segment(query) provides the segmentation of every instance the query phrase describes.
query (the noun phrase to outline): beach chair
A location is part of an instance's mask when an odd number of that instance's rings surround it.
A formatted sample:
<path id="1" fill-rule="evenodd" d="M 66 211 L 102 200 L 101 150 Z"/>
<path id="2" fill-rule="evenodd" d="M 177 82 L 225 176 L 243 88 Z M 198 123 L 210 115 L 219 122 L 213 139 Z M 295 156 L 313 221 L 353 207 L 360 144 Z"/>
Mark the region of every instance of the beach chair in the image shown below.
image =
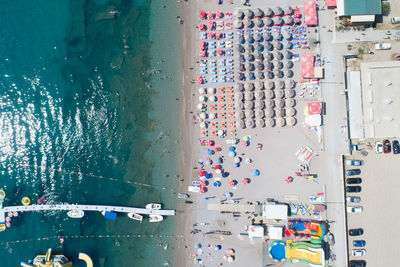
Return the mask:
<path id="1" fill-rule="evenodd" d="M 217 131 L 216 130 L 212 130 L 211 132 L 211 136 L 214 137 L 218 136 L 217 135 Z"/>

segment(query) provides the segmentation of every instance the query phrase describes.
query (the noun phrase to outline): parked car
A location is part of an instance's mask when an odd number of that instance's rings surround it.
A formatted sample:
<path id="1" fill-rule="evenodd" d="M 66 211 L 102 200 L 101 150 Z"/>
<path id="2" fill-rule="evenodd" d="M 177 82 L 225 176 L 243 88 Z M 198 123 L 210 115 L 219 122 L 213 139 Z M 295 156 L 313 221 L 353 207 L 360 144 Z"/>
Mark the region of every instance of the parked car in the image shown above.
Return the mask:
<path id="1" fill-rule="evenodd" d="M 378 43 L 380 44 L 375 44 L 375 49 L 378 50 L 390 50 L 391 48 L 391 44 L 389 43 Z"/>
<path id="2" fill-rule="evenodd" d="M 347 212 L 350 213 L 359 213 L 363 211 L 363 208 L 360 206 L 356 207 L 347 207 Z"/>
<path id="3" fill-rule="evenodd" d="M 361 186 L 347 186 L 346 188 L 346 192 L 351 193 L 356 193 L 361 192 Z"/>
<path id="4" fill-rule="evenodd" d="M 349 235 L 352 236 L 358 236 L 363 235 L 364 232 L 362 228 L 358 228 L 356 229 L 350 229 L 349 231 Z"/>
<path id="5" fill-rule="evenodd" d="M 352 260 L 348 263 L 350 263 L 349 267 L 365 267 L 366 265 L 366 261 L 362 260 Z"/>
<path id="6" fill-rule="evenodd" d="M 347 184 L 360 184 L 362 183 L 362 179 L 360 178 L 347 178 L 347 181 L 346 179 Z"/>
<path id="7" fill-rule="evenodd" d="M 391 151 L 391 144 L 389 140 L 384 140 L 383 143 L 383 149 L 384 153 L 390 153 Z"/>
<path id="8" fill-rule="evenodd" d="M 393 153 L 395 154 L 399 154 L 400 152 L 400 147 L 399 142 L 398 140 L 394 140 L 392 143 L 393 149 Z"/>
<path id="9" fill-rule="evenodd" d="M 393 17 L 392 16 L 391 21 L 392 24 L 396 24 L 400 23 L 400 17 Z"/>
<path id="10" fill-rule="evenodd" d="M 363 160 L 353 160 L 349 159 L 351 160 L 346 160 L 347 167 L 348 166 L 362 166 L 363 164 Z"/>
<path id="11" fill-rule="evenodd" d="M 375 145 L 375 151 L 378 155 L 379 154 L 383 152 L 383 144 L 380 142 L 376 142 Z"/>
<path id="12" fill-rule="evenodd" d="M 364 240 L 354 240 L 353 242 L 353 246 L 356 247 L 364 247 L 366 245 L 366 241 Z"/>
<path id="13" fill-rule="evenodd" d="M 366 250 L 364 249 L 353 249 L 352 252 L 352 256 L 359 257 L 365 256 Z"/>
<path id="14" fill-rule="evenodd" d="M 350 170 L 346 170 L 346 175 L 348 176 L 352 176 L 361 174 L 361 170 L 359 169 L 348 169 Z"/>
<path id="15" fill-rule="evenodd" d="M 348 196 L 350 197 L 346 197 L 347 202 L 355 203 L 359 203 L 361 200 L 361 198 L 356 196 Z"/>

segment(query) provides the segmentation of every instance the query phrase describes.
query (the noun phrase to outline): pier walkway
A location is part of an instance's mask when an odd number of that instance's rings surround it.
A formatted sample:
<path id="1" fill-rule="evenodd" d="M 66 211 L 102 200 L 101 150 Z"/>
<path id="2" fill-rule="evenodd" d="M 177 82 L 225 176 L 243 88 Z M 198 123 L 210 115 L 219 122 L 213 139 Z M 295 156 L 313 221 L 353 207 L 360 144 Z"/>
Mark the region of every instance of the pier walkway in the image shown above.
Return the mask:
<path id="1" fill-rule="evenodd" d="M 152 215 L 156 215 L 171 216 L 175 215 L 175 210 L 162 210 L 138 208 L 133 207 L 113 206 L 92 205 L 64 204 L 55 204 L 49 205 L 39 205 L 17 206 L 13 206 L 3 207 L 0 211 L 0 222 L 5 222 L 5 214 L 8 212 L 23 212 L 34 211 L 41 212 L 39 211 L 62 210 L 68 211 L 71 210 L 96 211 L 100 212 L 105 211 L 125 213 L 132 213 Z"/>

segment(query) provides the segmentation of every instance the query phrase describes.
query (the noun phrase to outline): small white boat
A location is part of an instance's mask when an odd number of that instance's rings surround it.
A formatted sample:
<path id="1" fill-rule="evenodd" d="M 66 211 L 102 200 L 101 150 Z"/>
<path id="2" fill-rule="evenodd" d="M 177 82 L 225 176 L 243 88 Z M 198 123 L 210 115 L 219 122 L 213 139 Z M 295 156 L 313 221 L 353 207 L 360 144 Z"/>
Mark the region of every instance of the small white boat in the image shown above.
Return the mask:
<path id="1" fill-rule="evenodd" d="M 84 215 L 84 211 L 82 210 L 70 210 L 67 214 L 69 217 L 74 218 L 82 218 Z"/>
<path id="2" fill-rule="evenodd" d="M 127 216 L 132 219 L 135 220 L 142 222 L 143 216 L 139 214 L 133 213 L 128 213 Z"/>
<path id="3" fill-rule="evenodd" d="M 157 203 L 150 203 L 146 205 L 145 208 L 148 209 L 153 210 L 157 210 L 161 209 L 161 204 Z"/>
<path id="4" fill-rule="evenodd" d="M 159 222 L 163 220 L 163 216 L 159 215 L 149 215 L 149 222 Z"/>
<path id="5" fill-rule="evenodd" d="M 182 193 L 178 193 L 177 196 L 179 199 L 188 199 L 190 196 L 187 194 Z"/>

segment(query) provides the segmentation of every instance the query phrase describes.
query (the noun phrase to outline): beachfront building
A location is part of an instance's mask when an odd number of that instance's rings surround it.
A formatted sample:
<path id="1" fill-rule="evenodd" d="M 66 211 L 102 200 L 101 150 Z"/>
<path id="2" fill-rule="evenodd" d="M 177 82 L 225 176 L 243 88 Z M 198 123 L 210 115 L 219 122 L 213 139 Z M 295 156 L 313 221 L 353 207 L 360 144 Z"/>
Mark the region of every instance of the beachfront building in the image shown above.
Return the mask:
<path id="1" fill-rule="evenodd" d="M 382 14 L 381 9 L 381 0 L 336 0 L 337 8 L 337 17 L 349 17 L 352 24 L 367 24 L 374 23 L 376 16 Z"/>
<path id="2" fill-rule="evenodd" d="M 400 88 L 400 82 L 398 78 L 398 73 L 400 69 L 400 61 L 385 61 L 383 62 L 369 62 L 360 64 L 360 71 L 349 71 L 348 76 L 349 126 L 349 131 L 350 139 L 361 139 L 388 138 L 396 136 L 400 136 L 400 115 L 398 111 L 400 110 L 400 94 L 398 93 Z"/>

